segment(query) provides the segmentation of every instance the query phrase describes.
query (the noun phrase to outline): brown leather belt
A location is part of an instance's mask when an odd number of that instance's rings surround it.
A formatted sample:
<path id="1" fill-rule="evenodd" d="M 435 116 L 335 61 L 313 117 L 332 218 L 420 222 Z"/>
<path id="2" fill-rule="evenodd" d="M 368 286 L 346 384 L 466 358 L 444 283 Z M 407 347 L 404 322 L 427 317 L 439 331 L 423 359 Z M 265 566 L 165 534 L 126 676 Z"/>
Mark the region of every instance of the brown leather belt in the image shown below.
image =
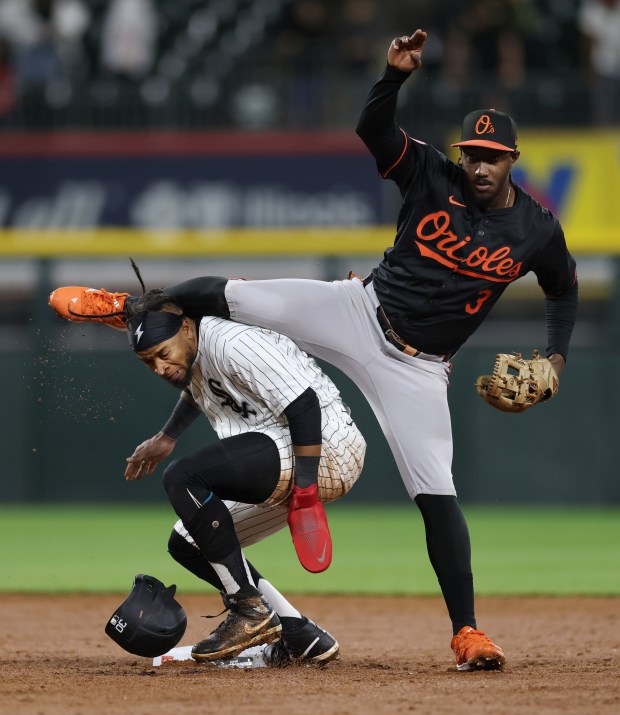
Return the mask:
<path id="1" fill-rule="evenodd" d="M 386 340 L 400 351 L 410 356 L 415 357 L 423 352 L 409 345 L 394 331 L 386 314 L 380 304 L 377 309 L 377 319 Z M 363 280 L 364 287 L 372 281 L 372 273 Z M 445 362 L 449 361 L 450 355 L 437 355 Z"/>
<path id="2" fill-rule="evenodd" d="M 418 355 L 421 351 L 407 344 L 393 329 L 382 307 L 380 305 L 377 309 L 377 319 L 386 340 L 395 347 L 406 354 L 414 357 Z"/>

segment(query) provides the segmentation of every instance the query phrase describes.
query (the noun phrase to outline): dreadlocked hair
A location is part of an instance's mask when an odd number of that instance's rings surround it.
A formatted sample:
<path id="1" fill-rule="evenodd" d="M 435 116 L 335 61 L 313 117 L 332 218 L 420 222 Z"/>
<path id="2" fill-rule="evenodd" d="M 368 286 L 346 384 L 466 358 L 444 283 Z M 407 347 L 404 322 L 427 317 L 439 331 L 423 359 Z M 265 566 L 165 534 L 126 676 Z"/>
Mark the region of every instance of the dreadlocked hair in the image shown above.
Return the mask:
<path id="1" fill-rule="evenodd" d="M 129 260 L 142 289 L 142 296 L 131 301 L 126 301 L 123 310 L 105 314 L 88 314 L 76 313 L 69 308 L 69 313 L 77 317 L 88 318 L 106 318 L 122 316 L 126 322 L 135 315 L 149 311 L 160 311 L 164 304 L 173 304 L 180 308 L 182 307 L 171 297 L 164 293 L 162 289 L 153 289 L 147 292 L 139 268 L 130 256 Z"/>
<path id="2" fill-rule="evenodd" d="M 130 302 L 125 304 L 124 317 L 128 320 L 139 314 L 147 312 L 155 312 L 159 311 L 167 304 L 172 304 L 181 309 L 181 306 L 172 297 L 168 295 L 161 289 L 153 289 L 146 292 L 138 298 Z"/>

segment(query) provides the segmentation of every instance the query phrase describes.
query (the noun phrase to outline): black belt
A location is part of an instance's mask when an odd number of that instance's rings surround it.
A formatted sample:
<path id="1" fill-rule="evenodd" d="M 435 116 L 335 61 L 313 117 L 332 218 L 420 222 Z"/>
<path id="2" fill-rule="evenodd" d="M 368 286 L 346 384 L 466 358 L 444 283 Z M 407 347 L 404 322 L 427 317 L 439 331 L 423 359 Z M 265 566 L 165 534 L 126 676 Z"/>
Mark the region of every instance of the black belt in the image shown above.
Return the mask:
<path id="1" fill-rule="evenodd" d="M 394 331 L 386 314 L 380 304 L 377 309 L 377 319 L 386 340 L 400 351 L 410 356 L 414 357 L 423 352 L 409 345 Z M 365 288 L 373 279 L 372 273 L 362 281 Z M 451 356 L 449 355 L 436 356 L 442 358 L 442 360 L 447 362 Z"/>

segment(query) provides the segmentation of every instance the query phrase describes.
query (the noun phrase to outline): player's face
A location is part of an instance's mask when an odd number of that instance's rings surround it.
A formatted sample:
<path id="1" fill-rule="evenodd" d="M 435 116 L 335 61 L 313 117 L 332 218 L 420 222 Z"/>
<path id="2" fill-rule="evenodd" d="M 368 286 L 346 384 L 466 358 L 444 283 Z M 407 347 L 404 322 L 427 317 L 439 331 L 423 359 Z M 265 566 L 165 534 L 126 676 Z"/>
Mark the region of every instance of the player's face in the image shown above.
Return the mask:
<path id="1" fill-rule="evenodd" d="M 508 196 L 510 170 L 518 157 L 518 153 L 503 152 L 483 147 L 470 147 L 462 149 L 461 156 L 462 164 L 468 184 L 478 205 L 488 209 L 504 208 Z"/>
<path id="2" fill-rule="evenodd" d="M 179 331 L 175 336 L 144 351 L 136 353 L 137 357 L 152 371 L 178 389 L 183 389 L 191 382 L 191 369 L 197 354 L 196 335 L 190 320 L 185 320 Z"/>

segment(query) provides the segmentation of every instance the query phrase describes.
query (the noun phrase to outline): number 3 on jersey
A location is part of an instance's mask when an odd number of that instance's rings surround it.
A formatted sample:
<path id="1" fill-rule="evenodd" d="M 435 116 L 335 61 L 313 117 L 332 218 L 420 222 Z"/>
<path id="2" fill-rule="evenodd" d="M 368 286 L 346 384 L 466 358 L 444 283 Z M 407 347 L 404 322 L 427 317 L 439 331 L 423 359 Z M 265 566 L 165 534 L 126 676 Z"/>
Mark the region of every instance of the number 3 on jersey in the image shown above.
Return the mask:
<path id="1" fill-rule="evenodd" d="M 469 303 L 465 305 L 465 310 L 468 314 L 473 315 L 477 313 L 485 302 L 492 296 L 492 291 L 488 289 L 484 289 L 478 293 L 478 299 L 474 305 Z"/>

